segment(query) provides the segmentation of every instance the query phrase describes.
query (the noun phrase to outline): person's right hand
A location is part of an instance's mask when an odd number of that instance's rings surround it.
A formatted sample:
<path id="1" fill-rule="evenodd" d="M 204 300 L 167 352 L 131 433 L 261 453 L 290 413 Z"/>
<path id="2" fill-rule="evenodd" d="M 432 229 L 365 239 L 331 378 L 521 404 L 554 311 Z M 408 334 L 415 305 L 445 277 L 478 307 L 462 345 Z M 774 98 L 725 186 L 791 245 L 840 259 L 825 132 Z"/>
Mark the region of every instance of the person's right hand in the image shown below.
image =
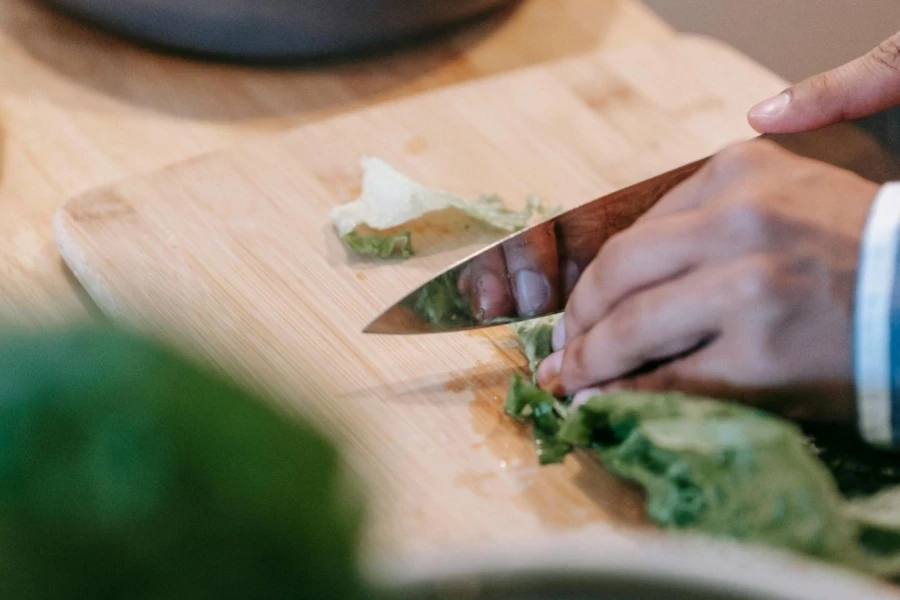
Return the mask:
<path id="1" fill-rule="evenodd" d="M 631 227 L 610 238 L 584 272 L 571 295 L 553 335 L 554 352 L 539 365 L 537 377 L 541 387 L 560 397 L 597 387 L 585 394 L 620 389 L 656 392 L 673 391 L 741 401 L 791 417 L 852 423 L 855 409 L 852 382 L 852 333 L 854 290 L 860 242 L 871 204 L 879 185 L 846 170 L 791 153 L 770 140 L 752 140 L 721 151 L 690 178 L 667 194 Z"/>
<path id="2" fill-rule="evenodd" d="M 835 69 L 809 78 L 789 88 L 780 94 L 762 102 L 751 109 L 748 115 L 749 122 L 759 133 L 791 133 L 812 130 L 839 122 L 866 117 L 900 104 L 900 31 L 865 55 Z"/>
<path id="3" fill-rule="evenodd" d="M 866 117 L 900 104 L 900 31 L 865 55 L 835 69 L 809 78 L 752 108 L 748 115 L 749 122 L 759 133 L 789 133 L 813 130 L 842 121 Z M 581 273 L 593 257 L 559 257 L 552 231 L 542 231 L 516 240 L 515 247 L 499 247 L 481 257 L 462 274 L 458 287 L 471 299 L 473 316 L 480 321 L 488 321 L 501 317 L 539 315 L 562 308 Z M 606 232 L 600 237 L 607 238 L 611 232 Z"/>

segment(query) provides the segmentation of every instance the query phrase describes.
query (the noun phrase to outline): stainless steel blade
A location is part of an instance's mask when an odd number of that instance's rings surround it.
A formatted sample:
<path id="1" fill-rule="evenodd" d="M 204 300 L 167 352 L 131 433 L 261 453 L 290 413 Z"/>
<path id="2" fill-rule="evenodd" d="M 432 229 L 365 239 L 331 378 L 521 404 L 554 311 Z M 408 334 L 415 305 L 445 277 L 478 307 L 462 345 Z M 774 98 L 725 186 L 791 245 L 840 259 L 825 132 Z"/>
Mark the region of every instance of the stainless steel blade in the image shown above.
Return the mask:
<path id="1" fill-rule="evenodd" d="M 437 333 L 472 329 L 525 320 L 544 315 L 515 315 L 491 321 L 479 321 L 473 316 L 469 297 L 460 291 L 457 282 L 464 269 L 492 248 L 514 244 L 525 236 L 534 235 L 536 228 L 553 228 L 560 247 L 560 257 L 565 256 L 582 265 L 588 263 L 606 240 L 629 225 L 668 191 L 699 169 L 707 159 L 702 159 L 602 197 L 507 237 L 460 261 L 404 297 L 375 319 L 364 329 L 364 333 L 385 334 L 406 334 Z M 880 125 L 887 113 L 858 122 L 838 124 L 811 132 L 762 136 L 797 154 L 845 168 L 878 183 L 900 179 L 900 168 L 893 142 L 888 135 L 881 135 Z"/>

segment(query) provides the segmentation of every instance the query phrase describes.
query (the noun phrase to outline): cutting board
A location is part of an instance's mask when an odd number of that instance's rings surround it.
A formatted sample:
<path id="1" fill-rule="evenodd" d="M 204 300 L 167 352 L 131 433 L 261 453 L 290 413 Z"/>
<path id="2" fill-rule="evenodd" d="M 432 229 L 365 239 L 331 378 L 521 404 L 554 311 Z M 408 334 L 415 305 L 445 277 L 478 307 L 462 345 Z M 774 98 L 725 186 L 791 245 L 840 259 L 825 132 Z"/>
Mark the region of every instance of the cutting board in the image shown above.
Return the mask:
<path id="1" fill-rule="evenodd" d="M 227 151 L 217 152 L 90 192 L 70 200 L 57 215 L 54 234 L 65 261 L 102 310 L 114 318 L 192 350 L 265 391 L 286 410 L 309 417 L 338 439 L 371 496 L 366 557 L 391 557 L 480 540 L 535 540 L 542 535 L 597 526 L 598 535 L 611 535 L 621 526 L 644 527 L 641 494 L 607 474 L 589 454 L 570 456 L 563 465 L 538 467 L 528 429 L 502 415 L 501 404 L 510 376 L 525 366 L 505 327 L 466 334 L 414 337 L 362 336 L 360 329 L 398 296 L 497 236 L 469 223 L 451 222 L 412 231 L 417 256 L 405 262 L 365 261 L 348 256 L 330 226 L 328 208 L 355 198 L 360 186 L 359 157 L 377 155 L 420 182 L 469 196 L 496 191 L 517 207 L 529 193 L 541 196 L 551 205 L 574 206 L 752 135 L 743 115 L 753 103 L 785 87 L 783 81 L 719 42 L 686 36 L 665 44 L 627 47 L 527 69 L 397 101 L 312 124 Z"/>

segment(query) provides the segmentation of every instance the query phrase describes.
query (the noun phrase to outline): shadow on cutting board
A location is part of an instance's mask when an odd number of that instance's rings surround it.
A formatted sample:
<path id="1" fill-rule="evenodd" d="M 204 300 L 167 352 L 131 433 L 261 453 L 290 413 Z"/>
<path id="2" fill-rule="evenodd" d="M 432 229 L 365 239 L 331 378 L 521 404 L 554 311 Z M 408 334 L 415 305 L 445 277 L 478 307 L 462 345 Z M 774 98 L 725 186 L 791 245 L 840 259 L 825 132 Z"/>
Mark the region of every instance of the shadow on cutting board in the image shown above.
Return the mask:
<path id="1" fill-rule="evenodd" d="M 496 459 L 496 467 L 473 473 L 462 473 L 452 482 L 478 496 L 490 495 L 495 480 L 502 477 L 514 479 L 521 490 L 506 500 L 526 508 L 544 524 L 555 530 L 571 530 L 594 524 L 604 523 L 627 527 L 649 527 L 644 508 L 645 496 L 638 487 L 613 475 L 588 451 L 577 451 L 568 455 L 566 471 L 562 465 L 538 466 L 531 426 L 516 421 L 503 411 L 503 402 L 512 374 L 522 371 L 524 359 L 497 347 L 497 363 L 476 362 L 473 367 L 456 372 L 406 380 L 401 391 L 395 386 L 376 386 L 354 392 L 353 398 L 366 397 L 392 403 L 426 404 L 449 407 L 468 404 L 471 432 L 480 440 L 472 444 L 471 450 L 486 450 Z M 564 494 L 581 494 L 588 502 L 575 503 L 577 510 L 560 510 L 560 484 L 567 488 L 566 481 L 572 484 Z"/>

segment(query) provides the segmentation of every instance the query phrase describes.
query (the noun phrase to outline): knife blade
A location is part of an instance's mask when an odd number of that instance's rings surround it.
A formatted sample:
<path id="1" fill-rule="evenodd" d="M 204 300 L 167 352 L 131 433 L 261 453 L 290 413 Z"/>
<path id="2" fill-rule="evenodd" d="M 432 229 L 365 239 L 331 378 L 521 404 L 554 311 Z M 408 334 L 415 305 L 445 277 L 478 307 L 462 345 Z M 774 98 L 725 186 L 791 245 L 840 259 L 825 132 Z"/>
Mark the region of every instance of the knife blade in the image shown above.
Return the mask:
<path id="1" fill-rule="evenodd" d="M 508 249 L 546 235 L 555 235 L 560 260 L 572 260 L 580 267 L 586 266 L 608 239 L 629 226 L 668 192 L 701 168 L 711 157 L 706 157 L 601 197 L 513 234 L 488 246 L 451 266 L 438 275 L 407 294 L 376 318 L 364 329 L 364 333 L 401 335 L 461 331 L 527 320 L 553 313 L 523 316 L 515 315 L 482 322 L 473 315 L 470 298 L 459 288 L 458 279 L 466 268 L 497 247 Z M 789 151 L 852 171 L 877 183 L 900 179 L 900 163 L 890 140 L 882 139 L 867 130 L 866 123 L 878 122 L 878 118 L 870 118 L 864 122 L 844 122 L 810 132 L 759 136 L 773 141 Z"/>

